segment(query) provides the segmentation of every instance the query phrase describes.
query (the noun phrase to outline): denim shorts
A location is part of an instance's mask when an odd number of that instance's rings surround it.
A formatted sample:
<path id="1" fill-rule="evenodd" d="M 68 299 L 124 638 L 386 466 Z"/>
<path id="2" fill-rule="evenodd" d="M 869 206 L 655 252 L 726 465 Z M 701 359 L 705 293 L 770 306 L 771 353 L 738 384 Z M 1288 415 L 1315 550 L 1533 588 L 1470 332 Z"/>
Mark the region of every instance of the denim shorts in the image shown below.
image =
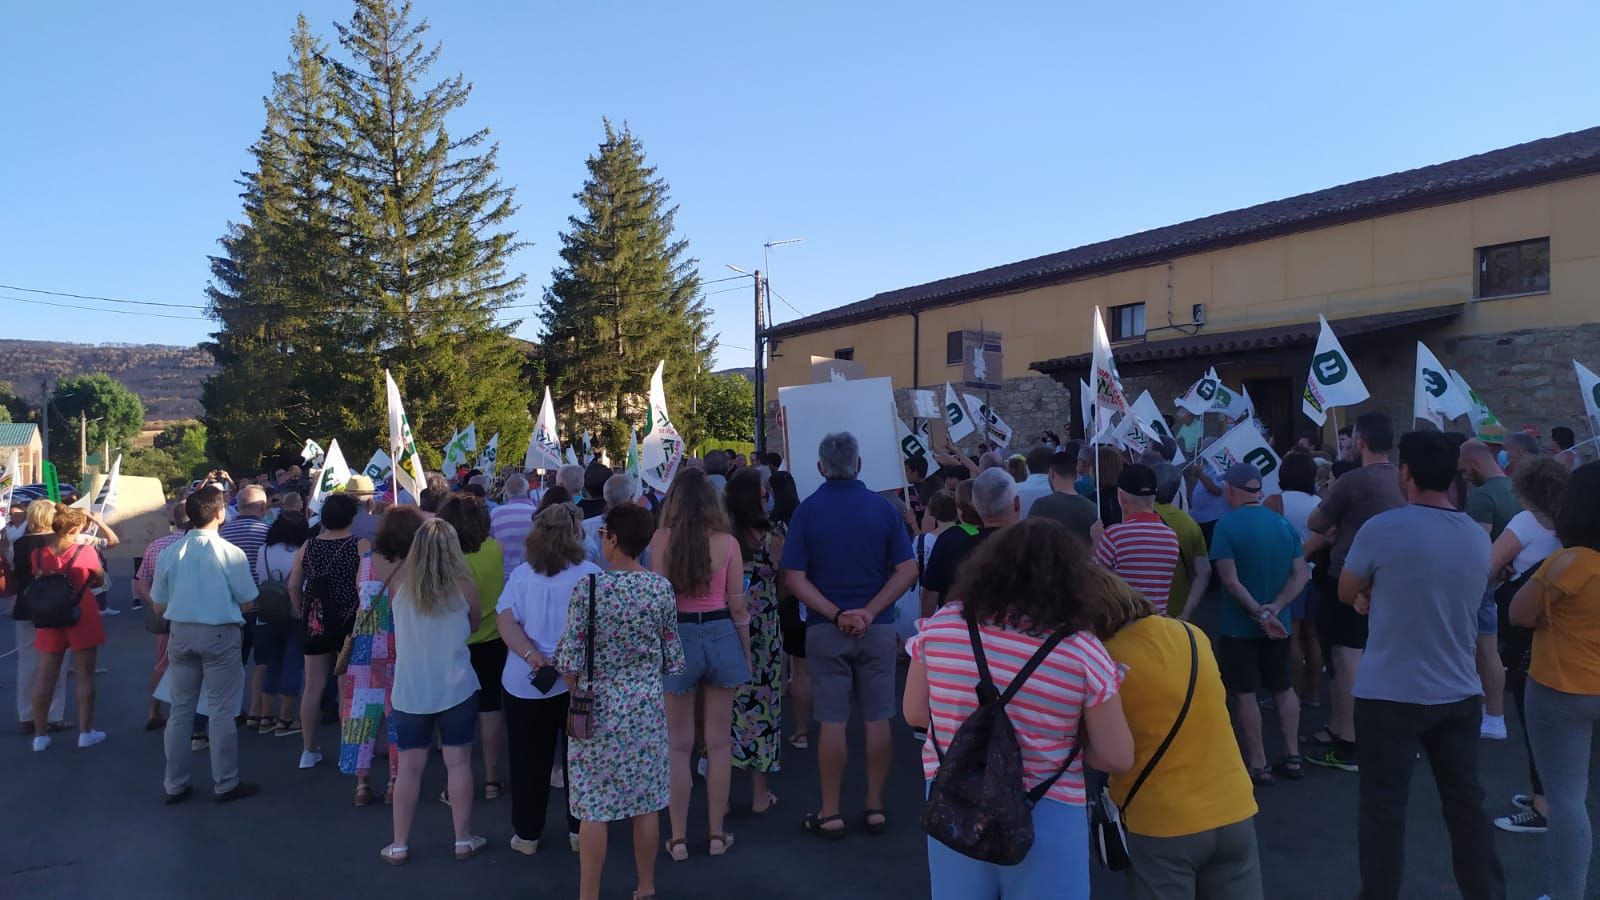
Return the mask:
<path id="1" fill-rule="evenodd" d="M 1491 588 L 1482 599 L 1478 608 L 1477 617 L 1478 635 L 1483 636 L 1495 635 L 1498 630 L 1498 624 L 1499 612 L 1495 596 L 1495 591 Z"/>
<path id="2" fill-rule="evenodd" d="M 440 745 L 448 747 L 470 745 L 474 741 L 479 713 L 477 691 L 472 696 L 452 707 L 441 712 L 425 714 L 406 713 L 396 709 L 390 713 L 395 745 L 401 750 L 427 749 L 431 745 L 435 728 L 439 731 Z"/>
<path id="3" fill-rule="evenodd" d="M 687 666 L 682 673 L 665 677 L 666 692 L 677 694 L 687 693 L 701 684 L 724 688 L 733 688 L 749 680 L 751 675 L 739 637 L 730 618 L 705 622 L 679 622 L 677 627 Z"/>

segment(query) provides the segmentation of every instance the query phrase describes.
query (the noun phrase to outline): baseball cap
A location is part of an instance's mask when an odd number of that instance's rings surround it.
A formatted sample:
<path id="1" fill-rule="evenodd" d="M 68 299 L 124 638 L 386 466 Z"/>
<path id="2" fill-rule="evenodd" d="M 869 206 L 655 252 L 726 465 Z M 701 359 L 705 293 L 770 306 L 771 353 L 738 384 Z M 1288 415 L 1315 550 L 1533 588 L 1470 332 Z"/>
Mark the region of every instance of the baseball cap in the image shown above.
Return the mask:
<path id="1" fill-rule="evenodd" d="M 351 477 L 345 485 L 345 492 L 354 495 L 371 495 L 375 493 L 374 483 L 371 478 L 363 474 L 358 474 Z"/>
<path id="2" fill-rule="evenodd" d="M 1232 465 L 1225 472 L 1223 477 L 1226 484 L 1237 489 L 1252 491 L 1260 491 L 1262 478 L 1259 468 L 1250 463 L 1240 462 Z"/>
<path id="3" fill-rule="evenodd" d="M 1153 470 L 1148 466 L 1141 464 L 1132 464 L 1123 468 L 1118 478 L 1117 485 L 1119 489 L 1133 496 L 1144 497 L 1154 497 L 1157 493 L 1157 479 Z"/>

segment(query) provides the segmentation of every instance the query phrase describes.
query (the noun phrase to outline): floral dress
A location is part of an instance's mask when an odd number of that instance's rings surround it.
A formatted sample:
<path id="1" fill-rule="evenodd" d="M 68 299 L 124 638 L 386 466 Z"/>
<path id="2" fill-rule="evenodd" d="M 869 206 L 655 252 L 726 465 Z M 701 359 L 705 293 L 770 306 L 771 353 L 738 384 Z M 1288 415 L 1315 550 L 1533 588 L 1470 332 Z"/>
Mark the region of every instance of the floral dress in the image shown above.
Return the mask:
<path id="1" fill-rule="evenodd" d="M 391 781 L 397 774 L 398 753 L 392 751 L 395 744 L 391 700 L 395 661 L 395 639 L 390 592 L 383 583 L 372 578 L 370 555 L 362 560 L 359 573 L 359 602 L 351 637 L 351 651 L 347 671 L 339 680 L 341 715 L 341 735 L 339 767 L 343 773 L 364 775 L 370 770 L 381 719 L 387 728 L 391 751 L 388 755 Z"/>
<path id="2" fill-rule="evenodd" d="M 772 544 L 785 536 L 785 525 L 775 522 L 773 530 L 766 533 L 757 549 L 745 562 L 745 575 L 748 582 L 750 625 L 751 678 L 736 689 L 733 712 L 732 763 L 738 768 L 764 772 L 780 771 L 781 726 L 782 633 L 777 592 L 777 563 L 772 554 Z"/>
<path id="3" fill-rule="evenodd" d="M 670 803 L 670 780 L 663 676 L 682 671 L 686 661 L 678 638 L 675 595 L 667 578 L 645 571 L 613 571 L 596 575 L 595 678 L 591 684 L 586 673 L 590 579 L 580 580 L 570 599 L 565 632 L 559 641 L 554 663 L 562 672 L 577 675 L 580 686 L 594 691 L 593 730 L 590 739 L 568 739 L 568 785 L 571 814 L 582 821 L 615 821 L 659 811 Z"/>

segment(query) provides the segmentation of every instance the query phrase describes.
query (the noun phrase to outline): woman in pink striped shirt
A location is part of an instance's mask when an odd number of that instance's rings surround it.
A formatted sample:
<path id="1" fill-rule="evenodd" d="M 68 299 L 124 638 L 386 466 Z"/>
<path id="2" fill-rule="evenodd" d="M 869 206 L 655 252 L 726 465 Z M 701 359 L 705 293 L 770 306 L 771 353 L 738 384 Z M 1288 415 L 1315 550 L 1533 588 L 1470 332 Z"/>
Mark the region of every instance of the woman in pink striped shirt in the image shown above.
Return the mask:
<path id="1" fill-rule="evenodd" d="M 940 764 L 935 746 L 947 748 L 958 729 L 976 709 L 978 672 L 967 622 L 977 621 L 991 677 L 1002 691 L 1051 634 L 1065 630 L 1072 634 L 1059 643 L 1006 706 L 1021 752 L 1025 790 L 1060 775 L 1031 813 L 1036 834 L 1034 851 L 1018 866 L 1001 866 L 968 858 L 929 838 L 928 847 L 933 898 L 1089 897 L 1084 765 L 1119 775 L 1132 766 L 1134 747 L 1118 696 L 1121 674 L 1088 625 L 1098 605 L 1085 547 L 1052 519 L 1029 519 L 996 533 L 967 560 L 946 605 L 920 624 L 920 632 L 906 644 L 912 658 L 904 700 L 904 717 L 911 726 L 929 728 L 923 752 L 924 777 L 931 782 Z M 1081 737 L 1085 743 L 1075 759 L 1070 753 Z"/>

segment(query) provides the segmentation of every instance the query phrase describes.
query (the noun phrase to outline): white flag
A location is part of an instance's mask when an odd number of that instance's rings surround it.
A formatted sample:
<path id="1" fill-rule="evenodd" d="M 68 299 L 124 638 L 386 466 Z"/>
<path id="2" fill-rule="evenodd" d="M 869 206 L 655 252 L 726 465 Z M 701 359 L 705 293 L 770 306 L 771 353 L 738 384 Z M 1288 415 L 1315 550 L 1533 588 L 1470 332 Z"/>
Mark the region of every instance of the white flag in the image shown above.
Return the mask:
<path id="1" fill-rule="evenodd" d="M 667 407 L 663 382 L 664 360 L 659 362 L 650 380 L 647 430 L 641 452 L 642 481 L 660 491 L 666 491 L 682 464 L 686 450 L 685 444 L 672 422 Z"/>
<path id="2" fill-rule="evenodd" d="M 463 435 L 463 448 L 468 451 L 473 452 L 477 452 L 478 448 L 475 422 L 469 424 Z"/>
<path id="3" fill-rule="evenodd" d="M 639 448 L 636 429 L 630 425 L 630 435 L 625 467 L 626 474 L 636 479 L 640 477 L 641 469 Z"/>
<path id="4" fill-rule="evenodd" d="M 895 421 L 899 443 L 904 457 L 908 460 L 915 457 L 921 456 L 929 459 L 931 465 L 931 456 L 924 442 L 906 426 L 903 420 L 896 416 Z"/>
<path id="5" fill-rule="evenodd" d="M 1129 405 L 1124 394 L 1100 311 L 1097 305 L 1094 310 L 1093 327 L 1092 380 L 1097 433 L 1102 432 L 1115 416 L 1129 412 Z"/>
<path id="6" fill-rule="evenodd" d="M 1153 431 L 1156 437 L 1173 440 L 1175 452 L 1173 463 L 1178 466 L 1186 462 L 1181 450 L 1177 448 L 1176 438 L 1171 432 L 1150 392 L 1146 390 L 1132 404 L 1132 411 L 1139 421 L 1148 427 L 1147 431 Z"/>
<path id="7" fill-rule="evenodd" d="M 945 386 L 945 418 L 948 429 L 950 441 L 954 443 L 973 433 L 975 429 L 970 413 L 965 409 L 948 381 Z"/>
<path id="8" fill-rule="evenodd" d="M 1418 340 L 1414 390 L 1414 419 L 1425 419 L 1433 423 L 1437 429 L 1443 430 L 1447 421 L 1471 412 L 1473 407 L 1470 399 L 1449 376 L 1449 372 L 1422 342 Z"/>
<path id="9" fill-rule="evenodd" d="M 398 387 L 389 371 L 385 369 L 389 433 L 389 454 L 394 463 L 394 476 L 397 489 L 408 492 L 415 503 L 426 483 L 424 471 L 411 426 L 405 412 Z M 396 503 L 401 502 L 397 493 Z"/>
<path id="10" fill-rule="evenodd" d="M 120 466 L 123 458 L 119 453 L 112 465 L 107 478 L 103 481 L 91 508 L 92 512 L 103 521 L 113 514 L 117 509 L 120 485 Z"/>
<path id="11" fill-rule="evenodd" d="M 1303 413 L 1321 427 L 1326 421 L 1329 408 L 1354 405 L 1368 399 L 1370 394 L 1325 318 L 1319 314 L 1320 330 L 1315 352 L 1311 363 L 1303 398 Z"/>
<path id="12" fill-rule="evenodd" d="M 1458 371 L 1453 369 L 1448 372 L 1452 380 L 1460 391 L 1466 396 L 1471 406 L 1469 410 L 1470 421 L 1481 436 L 1495 437 L 1497 441 L 1504 434 L 1495 435 L 1496 430 L 1503 432 L 1503 426 L 1500 421 L 1489 409 L 1476 392 Z"/>
<path id="13" fill-rule="evenodd" d="M 1219 382 L 1213 370 L 1209 370 L 1192 385 L 1181 398 L 1174 398 L 1175 405 L 1184 409 L 1195 416 L 1202 416 L 1211 409 L 1213 399 Z"/>
<path id="14" fill-rule="evenodd" d="M 20 456 L 18 450 L 12 450 L 0 470 L 0 508 L 9 511 L 14 492 L 20 480 Z"/>
<path id="15" fill-rule="evenodd" d="M 592 436 L 590 430 L 586 428 L 582 434 L 582 442 L 584 449 L 584 455 L 587 459 L 592 453 Z"/>
<path id="16" fill-rule="evenodd" d="M 324 448 L 312 439 L 308 438 L 306 441 L 301 453 L 301 458 L 303 462 L 309 462 L 325 455 Z"/>
<path id="17" fill-rule="evenodd" d="M 932 390 L 919 390 L 911 390 L 909 394 L 913 409 L 913 418 L 938 418 L 941 414 L 940 407 Z"/>
<path id="18" fill-rule="evenodd" d="M 492 477 L 496 471 L 499 433 L 497 431 L 485 446 L 477 461 L 477 467 Z"/>
<path id="19" fill-rule="evenodd" d="M 465 430 L 457 433 L 445 448 L 443 454 L 443 466 L 447 473 L 452 473 L 457 466 L 466 464 L 469 458 L 469 453 L 477 451 L 477 441 L 475 423 L 471 423 Z"/>
<path id="20" fill-rule="evenodd" d="M 1085 437 L 1090 437 L 1095 433 L 1093 392 L 1087 381 L 1080 379 L 1080 389 L 1079 393 L 1080 407 L 1080 423 Z"/>
<path id="21" fill-rule="evenodd" d="M 1600 377 L 1575 359 L 1573 363 L 1587 413 L 1592 423 L 1600 420 Z"/>
<path id="22" fill-rule="evenodd" d="M 975 421 L 981 424 L 987 436 L 992 438 L 1001 448 L 1009 447 L 1015 431 L 997 415 L 992 408 L 980 398 L 974 395 L 967 394 L 963 396 L 967 410 Z"/>
<path id="23" fill-rule="evenodd" d="M 456 461 L 456 453 L 462 434 L 459 430 L 453 433 L 451 438 L 441 450 L 441 468 L 447 473 L 453 474 Z"/>
<path id="24" fill-rule="evenodd" d="M 565 449 L 564 456 L 564 463 L 570 465 L 581 465 L 580 460 L 572 445 L 568 444 Z"/>
<path id="25" fill-rule="evenodd" d="M 383 485 L 388 482 L 393 472 L 392 460 L 386 452 L 381 449 L 375 452 L 363 470 L 363 474 L 372 479 L 375 486 Z"/>
<path id="26" fill-rule="evenodd" d="M 557 423 L 549 388 L 545 387 L 542 405 L 529 440 L 523 466 L 524 472 L 531 472 L 535 470 L 553 470 L 561 466 L 561 454 Z"/>
<path id="27" fill-rule="evenodd" d="M 1235 391 L 1225 386 L 1213 367 L 1209 372 L 1209 378 L 1214 384 L 1213 395 L 1209 411 L 1221 413 L 1230 423 L 1243 419 L 1252 408 L 1246 397 L 1239 391 Z"/>
<path id="28" fill-rule="evenodd" d="M 312 513 L 319 515 L 325 498 L 330 494 L 343 491 L 351 476 L 351 472 L 338 445 L 337 440 L 332 440 L 326 453 L 323 466 L 314 485 L 313 492 L 308 502 L 308 506 Z"/>
<path id="29" fill-rule="evenodd" d="M 1260 430 L 1251 422 L 1241 422 L 1208 447 L 1202 454 L 1203 458 L 1213 463 L 1219 471 L 1225 472 L 1228 467 L 1239 462 L 1247 462 L 1256 466 L 1262 474 L 1262 497 L 1279 493 L 1278 474 L 1280 459 L 1264 438 Z"/>

